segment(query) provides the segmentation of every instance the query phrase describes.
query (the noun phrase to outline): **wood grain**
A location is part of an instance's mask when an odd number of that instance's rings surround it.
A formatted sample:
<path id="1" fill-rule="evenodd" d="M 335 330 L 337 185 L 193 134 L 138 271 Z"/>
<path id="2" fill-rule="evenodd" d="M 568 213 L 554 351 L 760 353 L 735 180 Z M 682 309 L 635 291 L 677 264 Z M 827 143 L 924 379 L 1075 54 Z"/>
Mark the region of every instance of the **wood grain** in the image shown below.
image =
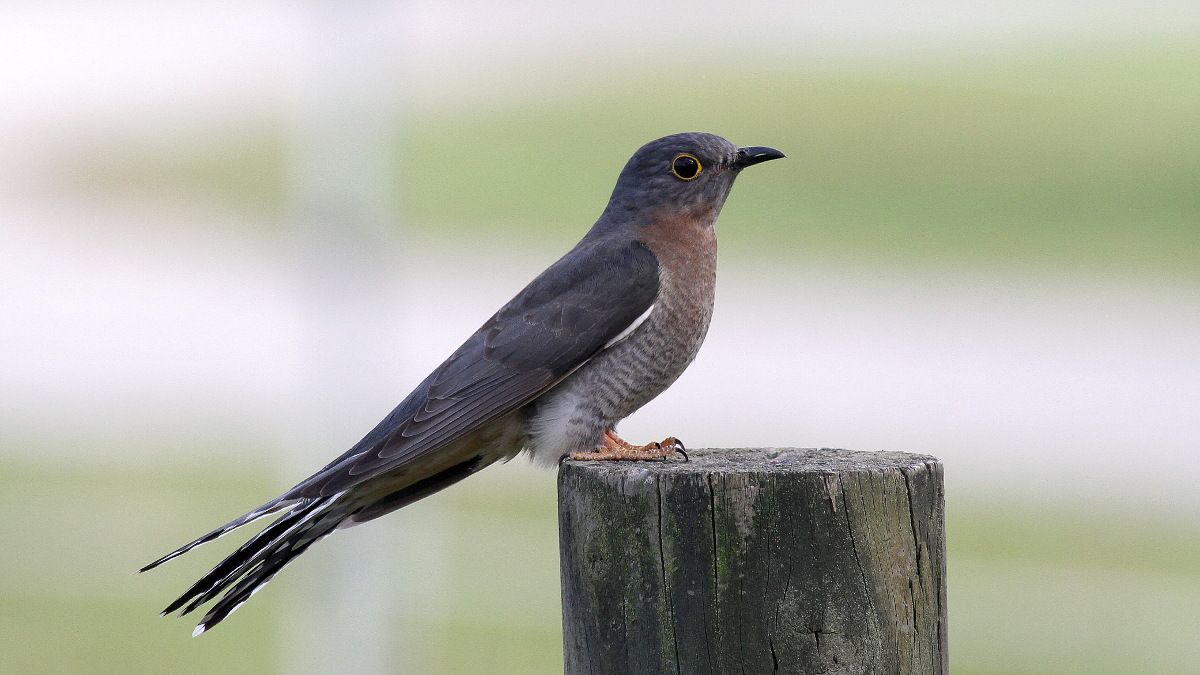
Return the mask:
<path id="1" fill-rule="evenodd" d="M 943 468 L 935 457 L 902 453 L 782 448 L 691 450 L 691 462 L 564 462 L 558 477 L 565 667 L 567 674 L 668 673 L 947 673 Z"/>

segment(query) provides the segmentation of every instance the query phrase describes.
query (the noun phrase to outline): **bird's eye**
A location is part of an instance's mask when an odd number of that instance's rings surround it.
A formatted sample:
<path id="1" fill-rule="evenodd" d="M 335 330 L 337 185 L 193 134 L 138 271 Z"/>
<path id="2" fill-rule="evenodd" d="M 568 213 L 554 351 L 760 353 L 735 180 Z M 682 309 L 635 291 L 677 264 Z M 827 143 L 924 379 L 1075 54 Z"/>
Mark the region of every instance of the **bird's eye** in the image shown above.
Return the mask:
<path id="1" fill-rule="evenodd" d="M 671 169 L 673 175 L 682 180 L 688 181 L 697 177 L 701 172 L 703 167 L 698 159 L 693 155 L 686 153 L 681 153 L 672 160 Z"/>

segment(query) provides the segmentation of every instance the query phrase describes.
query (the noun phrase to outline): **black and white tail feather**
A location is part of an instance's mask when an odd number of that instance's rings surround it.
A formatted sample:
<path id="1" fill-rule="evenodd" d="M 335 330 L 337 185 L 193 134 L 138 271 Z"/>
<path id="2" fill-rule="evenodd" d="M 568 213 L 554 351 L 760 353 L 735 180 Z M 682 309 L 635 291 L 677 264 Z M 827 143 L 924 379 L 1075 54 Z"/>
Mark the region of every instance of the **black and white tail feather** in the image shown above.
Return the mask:
<path id="1" fill-rule="evenodd" d="M 257 520 L 273 515 L 277 518 L 219 563 L 161 612 L 163 616 L 179 611 L 180 616 L 189 614 L 210 601 L 218 599 L 192 632 L 196 637 L 221 622 L 265 585 L 277 573 L 310 546 L 339 528 L 350 527 L 376 518 L 412 503 L 466 478 L 489 464 L 490 460 L 480 456 L 473 457 L 414 482 L 381 498 L 349 488 L 327 496 L 293 497 L 306 483 L 181 547 L 142 568 L 141 573 L 150 570 L 203 544 L 217 539 L 234 530 Z"/>
<path id="2" fill-rule="evenodd" d="M 277 519 L 223 560 L 162 611 L 163 617 L 179 609 L 180 616 L 186 615 L 224 593 L 203 617 L 193 632 L 193 636 L 198 636 L 219 623 L 237 609 L 266 584 L 280 570 L 314 543 L 327 536 L 353 512 L 342 500 L 345 491 L 326 497 L 272 501 L 181 547 L 142 568 L 141 572 L 148 571 L 205 543 L 215 540 L 236 529 L 270 515 L 280 514 Z"/>

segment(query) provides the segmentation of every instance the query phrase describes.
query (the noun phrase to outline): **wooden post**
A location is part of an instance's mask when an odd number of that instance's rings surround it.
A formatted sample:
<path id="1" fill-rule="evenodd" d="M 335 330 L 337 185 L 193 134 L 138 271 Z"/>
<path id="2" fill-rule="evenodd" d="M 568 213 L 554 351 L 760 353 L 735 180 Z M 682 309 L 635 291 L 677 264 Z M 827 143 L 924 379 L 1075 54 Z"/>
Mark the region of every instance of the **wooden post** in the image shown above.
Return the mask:
<path id="1" fill-rule="evenodd" d="M 943 473 L 935 457 L 900 453 L 782 448 L 690 450 L 690 462 L 564 462 L 558 477 L 565 671 L 569 674 L 672 673 L 947 673 Z"/>

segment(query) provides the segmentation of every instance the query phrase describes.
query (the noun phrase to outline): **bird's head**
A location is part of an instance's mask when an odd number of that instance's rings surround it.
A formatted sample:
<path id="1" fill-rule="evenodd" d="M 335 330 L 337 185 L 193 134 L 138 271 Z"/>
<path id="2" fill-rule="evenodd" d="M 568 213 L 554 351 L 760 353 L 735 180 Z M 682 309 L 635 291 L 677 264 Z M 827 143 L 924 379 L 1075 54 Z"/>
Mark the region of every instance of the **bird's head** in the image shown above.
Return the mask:
<path id="1" fill-rule="evenodd" d="M 721 137 L 708 133 L 691 132 L 671 135 L 649 142 L 636 151 L 622 170 L 602 220 L 636 223 L 665 208 L 676 213 L 689 213 L 714 219 L 722 207 L 736 177 L 742 169 L 763 162 L 784 157 L 783 152 L 767 147 L 739 147 Z"/>

